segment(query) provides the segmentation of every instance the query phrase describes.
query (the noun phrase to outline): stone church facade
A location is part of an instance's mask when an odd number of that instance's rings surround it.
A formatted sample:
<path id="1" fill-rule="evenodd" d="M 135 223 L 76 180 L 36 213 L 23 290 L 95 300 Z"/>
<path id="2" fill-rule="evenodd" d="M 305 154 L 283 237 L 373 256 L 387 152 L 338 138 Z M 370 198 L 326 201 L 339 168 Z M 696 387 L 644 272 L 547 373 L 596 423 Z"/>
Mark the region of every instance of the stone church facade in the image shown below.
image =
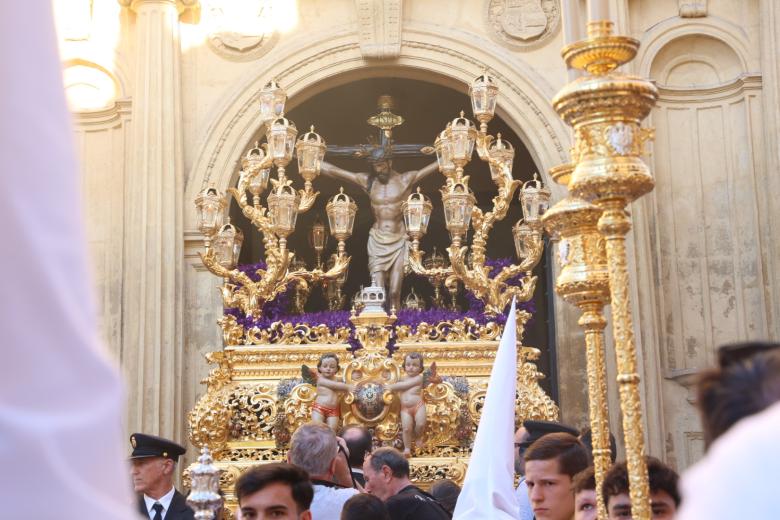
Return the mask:
<path id="1" fill-rule="evenodd" d="M 204 390 L 200 383 L 208 371 L 203 355 L 220 347 L 218 281 L 202 267 L 197 253 L 203 250 L 192 201 L 206 185 L 224 190 L 236 181 L 238 159 L 258 135 L 257 92 L 272 78 L 287 88 L 290 108 L 327 89 L 369 76 L 418 79 L 461 91 L 483 70 L 489 70 L 501 85 L 501 116 L 522 140 L 557 201 L 563 194 L 543 172 L 568 160 L 571 134 L 550 106 L 551 97 L 576 74 L 565 69 L 559 50 L 585 36 L 585 0 L 260 0 L 239 2 L 221 0 L 71 0 L 58 17 L 66 86 L 74 113 L 77 145 L 83 160 L 84 200 L 105 341 L 127 376 L 128 429 L 185 439 L 186 413 Z M 780 191 L 780 152 L 778 148 L 780 7 L 772 0 L 610 0 L 611 15 L 618 33 L 640 39 L 641 49 L 628 71 L 655 81 L 661 97 L 648 122 L 657 135 L 648 159 L 657 187 L 633 206 L 634 231 L 630 246 L 635 327 L 640 359 L 648 451 L 684 469 L 702 455 L 702 436 L 693 404 L 692 373 L 713 363 L 717 344 L 748 339 L 780 338 L 780 205 L 773 199 Z M 559 403 L 564 421 L 583 426 L 587 420 L 584 346 L 575 309 L 556 298 L 554 314 Z M 615 389 L 609 393 L 613 429 L 620 423 Z"/>

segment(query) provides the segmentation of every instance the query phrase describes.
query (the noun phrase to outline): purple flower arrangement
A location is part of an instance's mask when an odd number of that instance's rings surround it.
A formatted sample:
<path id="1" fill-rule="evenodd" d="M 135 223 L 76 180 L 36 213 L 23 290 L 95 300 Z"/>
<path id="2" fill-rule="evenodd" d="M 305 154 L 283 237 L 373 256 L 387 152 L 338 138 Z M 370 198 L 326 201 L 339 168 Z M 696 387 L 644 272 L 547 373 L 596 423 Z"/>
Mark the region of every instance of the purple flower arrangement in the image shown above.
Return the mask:
<path id="1" fill-rule="evenodd" d="M 349 345 L 348 350 L 353 353 L 362 347 L 354 335 L 354 327 L 349 320 L 351 314 L 348 310 L 311 312 L 300 314 L 290 314 L 289 307 L 294 287 L 290 286 L 286 291 L 264 305 L 262 317 L 248 317 L 237 308 L 224 309 L 224 313 L 235 316 L 238 323 L 247 330 L 255 326 L 262 330 L 268 330 L 273 323 L 280 321 L 294 325 L 303 324 L 311 326 L 325 325 L 332 331 L 342 327 L 350 328 Z M 413 333 L 422 322 L 432 325 L 445 321 L 461 320 L 471 318 L 479 327 L 492 321 L 503 325 L 504 315 L 490 317 L 484 313 L 485 306 L 483 302 L 467 291 L 465 296 L 468 308 L 464 311 L 455 311 L 439 308 L 420 310 L 403 309 L 397 312 L 396 326 L 409 326 Z M 485 265 L 491 267 L 490 276 L 495 276 L 501 269 L 512 264 L 512 258 L 486 259 Z M 260 280 L 256 270 L 265 268 L 265 264 L 261 263 L 240 265 L 236 268 L 245 273 L 254 281 Z M 535 306 L 533 301 L 519 303 L 518 308 L 534 314 Z M 507 281 L 507 285 L 520 285 L 522 274 Z M 395 349 L 395 331 L 387 348 L 392 353 Z"/>

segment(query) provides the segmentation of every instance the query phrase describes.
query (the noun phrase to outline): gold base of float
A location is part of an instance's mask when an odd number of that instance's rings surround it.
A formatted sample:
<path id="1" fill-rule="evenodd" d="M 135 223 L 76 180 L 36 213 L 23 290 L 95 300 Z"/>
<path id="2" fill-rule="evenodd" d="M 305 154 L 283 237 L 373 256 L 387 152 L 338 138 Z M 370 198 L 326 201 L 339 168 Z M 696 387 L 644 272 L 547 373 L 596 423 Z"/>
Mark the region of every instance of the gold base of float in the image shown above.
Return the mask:
<path id="1" fill-rule="evenodd" d="M 236 479 L 245 468 L 257 463 L 286 460 L 290 437 L 297 427 L 309 420 L 317 388 L 301 380 L 301 365 L 315 366 L 324 353 L 336 353 L 342 367 L 337 379 L 355 385 L 355 392 L 344 394 L 340 402 L 341 424 L 358 424 L 371 429 L 378 444 L 399 447 L 401 436 L 399 399 L 384 388 L 401 378 L 404 354 L 419 351 L 427 368 L 436 363 L 441 382 L 429 384 L 423 391 L 428 423 L 420 447 L 415 449 L 410 460 L 412 481 L 424 489 L 437 479 L 448 478 L 460 483 L 464 478 L 502 327 L 493 321 L 481 326 L 469 318 L 432 324 L 421 323 L 413 330 L 407 326 L 392 326 L 395 316 L 373 316 L 368 320 L 354 315 L 355 335 L 365 346 L 352 353 L 346 340 L 348 329 L 332 331 L 325 326 L 317 327 L 275 323 L 263 337 L 273 342 L 232 346 L 206 355 L 208 362 L 216 366 L 205 381 L 207 390 L 189 415 L 190 439 L 198 447 L 207 446 L 212 452 L 215 465 L 221 470 L 220 487 L 225 494 L 226 510 L 233 510 L 237 502 L 233 490 Z M 535 365 L 541 351 L 518 343 L 518 372 L 515 421 L 530 419 L 558 420 L 558 407 L 538 384 L 544 376 Z M 519 341 L 530 314 L 519 310 L 517 320 Z M 397 340 L 390 356 L 386 347 L 393 332 Z M 256 331 L 248 331 L 241 336 L 258 339 Z"/>

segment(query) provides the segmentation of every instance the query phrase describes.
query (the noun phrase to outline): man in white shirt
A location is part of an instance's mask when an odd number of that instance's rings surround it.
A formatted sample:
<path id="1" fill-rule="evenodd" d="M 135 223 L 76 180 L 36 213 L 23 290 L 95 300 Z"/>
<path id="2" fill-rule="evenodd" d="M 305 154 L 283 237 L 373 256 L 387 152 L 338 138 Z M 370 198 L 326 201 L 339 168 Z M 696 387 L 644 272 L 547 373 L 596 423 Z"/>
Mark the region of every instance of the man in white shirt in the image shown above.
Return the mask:
<path id="1" fill-rule="evenodd" d="M 130 458 L 132 464 L 131 475 L 135 492 L 139 493 L 138 508 L 140 513 L 151 520 L 194 520 L 194 511 L 187 506 L 184 496 L 175 489 L 173 483 L 175 469 L 179 456 L 187 452 L 184 447 L 170 440 L 155 436 L 138 433 L 134 433 L 130 438 L 133 449 Z"/>
<path id="2" fill-rule="evenodd" d="M 345 445 L 340 448 L 336 435 L 330 428 L 321 423 L 312 422 L 303 425 L 293 434 L 288 455 L 289 462 L 305 470 L 309 473 L 314 490 L 314 496 L 310 510 L 314 520 L 339 520 L 345 502 L 359 491 L 350 486 L 351 480 Z"/>

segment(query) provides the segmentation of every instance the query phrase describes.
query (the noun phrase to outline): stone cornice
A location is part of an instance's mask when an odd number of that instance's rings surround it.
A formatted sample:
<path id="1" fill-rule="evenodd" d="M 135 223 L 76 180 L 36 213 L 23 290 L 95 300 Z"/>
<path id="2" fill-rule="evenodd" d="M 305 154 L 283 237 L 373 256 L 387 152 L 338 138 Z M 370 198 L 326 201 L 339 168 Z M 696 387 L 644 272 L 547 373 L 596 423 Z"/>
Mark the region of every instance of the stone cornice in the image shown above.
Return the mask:
<path id="1" fill-rule="evenodd" d="M 168 4 L 175 5 L 180 15 L 184 14 L 187 11 L 191 11 L 196 12 L 200 10 L 200 0 L 117 0 L 120 5 L 129 9 L 137 13 L 140 6 L 147 4 Z"/>

